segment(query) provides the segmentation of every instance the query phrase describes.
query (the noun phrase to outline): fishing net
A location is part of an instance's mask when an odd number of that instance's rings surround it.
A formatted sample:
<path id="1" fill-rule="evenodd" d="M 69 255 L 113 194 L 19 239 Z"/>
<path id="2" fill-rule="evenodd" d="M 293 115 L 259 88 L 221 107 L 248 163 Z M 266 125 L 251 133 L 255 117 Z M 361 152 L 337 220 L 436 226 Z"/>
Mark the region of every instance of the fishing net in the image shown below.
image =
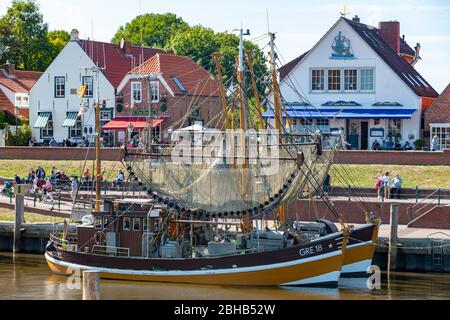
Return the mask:
<path id="1" fill-rule="evenodd" d="M 307 197 L 321 186 L 328 172 L 337 142 L 336 138 L 327 140 L 330 147 L 322 152 L 322 147 L 312 143 L 283 145 L 279 147 L 276 157 L 272 156 L 257 158 L 246 157 L 239 162 L 237 157 L 232 160 L 223 158 L 223 149 L 219 152 L 221 156 L 207 158 L 199 161 L 194 157 L 173 158 L 174 147 L 160 148 L 155 152 L 154 147 L 142 147 L 134 151 L 127 159 L 128 164 L 139 179 L 159 198 L 167 198 L 184 208 L 214 213 L 223 212 L 239 212 L 275 208 L 281 203 L 288 203 L 299 197 Z M 303 160 L 299 167 L 297 154 L 302 154 Z M 188 154 L 193 155 L 195 150 Z"/>

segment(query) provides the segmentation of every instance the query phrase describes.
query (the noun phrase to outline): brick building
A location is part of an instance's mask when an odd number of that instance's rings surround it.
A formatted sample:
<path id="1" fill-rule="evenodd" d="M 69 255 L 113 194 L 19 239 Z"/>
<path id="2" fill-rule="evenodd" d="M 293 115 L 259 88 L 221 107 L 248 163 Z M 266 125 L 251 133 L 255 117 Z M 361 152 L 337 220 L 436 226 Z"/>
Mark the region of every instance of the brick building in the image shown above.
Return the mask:
<path id="1" fill-rule="evenodd" d="M 433 136 L 438 136 L 439 140 L 439 145 L 440 149 L 450 148 L 450 83 L 447 86 L 438 98 L 434 102 L 425 112 L 425 130 L 429 131 L 430 143 Z"/>
<path id="2" fill-rule="evenodd" d="M 209 72 L 187 57 L 158 53 L 139 66 L 130 71 L 123 79 L 117 91 L 115 118 L 104 126 L 102 130 L 114 132 L 115 145 L 122 145 L 127 139 L 130 126 L 135 133 L 146 127 L 151 118 L 154 135 L 160 140 L 165 140 L 167 129 L 175 129 L 185 127 L 199 122 L 208 127 L 217 127 L 224 121 L 221 117 L 222 109 L 220 102 L 219 82 L 213 79 Z"/>
<path id="3" fill-rule="evenodd" d="M 0 69 L 0 112 L 4 112 L 13 117 L 19 116 L 17 117 L 24 119 L 29 119 L 29 91 L 42 74 L 41 72 L 37 72 L 16 70 L 14 64 L 6 63 L 3 69 Z"/>

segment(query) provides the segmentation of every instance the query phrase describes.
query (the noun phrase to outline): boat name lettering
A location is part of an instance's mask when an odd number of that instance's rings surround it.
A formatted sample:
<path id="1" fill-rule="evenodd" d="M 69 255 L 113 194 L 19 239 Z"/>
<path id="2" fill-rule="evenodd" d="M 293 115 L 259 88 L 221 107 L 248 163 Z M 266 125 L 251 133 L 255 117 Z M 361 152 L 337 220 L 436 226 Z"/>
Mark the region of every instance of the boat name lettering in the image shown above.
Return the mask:
<path id="1" fill-rule="evenodd" d="M 318 245 L 309 247 L 300 249 L 299 252 L 300 256 L 307 256 L 315 254 L 323 251 L 323 248 L 321 244 Z"/>

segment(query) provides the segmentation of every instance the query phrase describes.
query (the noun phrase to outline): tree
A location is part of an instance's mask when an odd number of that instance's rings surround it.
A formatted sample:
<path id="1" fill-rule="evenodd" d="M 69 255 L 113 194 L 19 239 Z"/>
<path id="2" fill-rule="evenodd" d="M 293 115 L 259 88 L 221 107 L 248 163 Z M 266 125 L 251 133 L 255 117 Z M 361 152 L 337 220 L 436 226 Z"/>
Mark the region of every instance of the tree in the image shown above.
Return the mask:
<path id="1" fill-rule="evenodd" d="M 35 0 L 13 0 L 5 15 L 0 18 L 0 63 L 4 63 L 8 61 L 15 64 L 18 69 L 22 69 L 38 71 L 44 70 L 48 65 L 48 59 L 47 55 L 50 49 L 50 46 L 47 37 L 48 26 L 43 21 L 43 17 L 39 10 L 39 6 Z"/>
<path id="2" fill-rule="evenodd" d="M 152 47 L 165 48 L 172 37 L 177 33 L 188 29 L 189 25 L 180 17 L 177 17 L 175 14 L 169 13 L 163 14 L 147 14 L 138 16 L 124 26 L 120 27 L 112 40 L 113 43 L 119 43 L 122 38 L 130 42 L 135 45 L 142 45 Z"/>
<path id="3" fill-rule="evenodd" d="M 49 49 L 47 53 L 47 63 L 45 64 L 49 65 L 59 54 L 65 46 L 66 46 L 70 39 L 70 35 L 67 31 L 61 30 L 53 30 L 55 31 L 48 32 L 47 35 L 47 40 L 49 44 Z"/>

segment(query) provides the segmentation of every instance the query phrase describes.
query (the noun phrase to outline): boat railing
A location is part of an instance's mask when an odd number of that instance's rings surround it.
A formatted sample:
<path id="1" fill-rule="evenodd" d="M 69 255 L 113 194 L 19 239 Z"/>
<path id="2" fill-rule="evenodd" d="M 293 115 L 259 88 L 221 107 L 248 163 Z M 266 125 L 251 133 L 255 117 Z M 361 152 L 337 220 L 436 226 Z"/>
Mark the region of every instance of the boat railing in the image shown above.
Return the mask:
<path id="1" fill-rule="evenodd" d="M 50 234 L 50 240 L 56 247 L 65 251 L 71 251 L 76 252 L 77 250 L 77 235 L 68 233 L 64 236 L 66 237 L 62 237 L 58 234 Z"/>
<path id="2" fill-rule="evenodd" d="M 124 257 L 129 257 L 130 255 L 130 248 L 117 247 L 100 245 L 94 245 L 92 249 L 92 254 L 95 255 L 107 256 Z"/>

